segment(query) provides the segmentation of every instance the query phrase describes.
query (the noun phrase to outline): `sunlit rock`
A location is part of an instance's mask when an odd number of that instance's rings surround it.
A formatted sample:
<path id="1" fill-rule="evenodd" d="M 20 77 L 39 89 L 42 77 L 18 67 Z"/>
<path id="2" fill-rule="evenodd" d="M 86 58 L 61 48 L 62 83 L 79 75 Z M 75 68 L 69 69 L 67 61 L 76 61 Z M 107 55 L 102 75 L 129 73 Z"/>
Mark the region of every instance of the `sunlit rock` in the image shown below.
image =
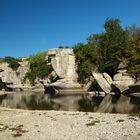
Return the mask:
<path id="1" fill-rule="evenodd" d="M 110 83 L 109 85 L 109 81 L 108 83 L 107 81 L 103 76 L 103 74 L 99 73 L 97 73 L 93 72 L 92 74 L 96 81 L 104 92 L 108 94 L 110 93 L 112 89 Z"/>

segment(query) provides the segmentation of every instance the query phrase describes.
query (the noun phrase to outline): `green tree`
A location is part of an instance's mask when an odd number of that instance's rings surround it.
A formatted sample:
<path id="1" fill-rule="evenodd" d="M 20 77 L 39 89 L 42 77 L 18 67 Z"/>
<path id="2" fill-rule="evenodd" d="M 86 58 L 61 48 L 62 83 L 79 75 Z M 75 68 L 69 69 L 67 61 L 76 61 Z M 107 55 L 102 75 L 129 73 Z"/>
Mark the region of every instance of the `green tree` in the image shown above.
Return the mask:
<path id="1" fill-rule="evenodd" d="M 92 44 L 96 47 L 99 47 L 100 45 L 101 40 L 103 39 L 104 33 L 100 33 L 102 34 L 92 34 L 87 38 L 88 44 Z"/>
<path id="2" fill-rule="evenodd" d="M 98 62 L 98 55 L 96 50 L 96 46 L 95 48 L 92 44 L 78 44 L 74 47 L 74 51 L 76 58 L 77 68 L 78 78 L 79 82 L 83 83 L 85 79 L 89 77 L 92 73 L 93 69 L 94 71 Z"/>
<path id="3" fill-rule="evenodd" d="M 28 59 L 30 63 L 30 70 L 27 74 L 26 72 L 26 75 L 24 79 L 25 81 L 27 77 L 30 81 L 31 85 L 35 85 L 35 79 L 38 78 L 42 79 L 47 77 L 52 71 L 53 70 L 51 66 L 46 64 L 48 64 L 48 63 L 45 57 L 46 57 L 47 53 L 48 52 L 43 52 L 39 53 L 35 55 L 30 56 Z"/>
<path id="4" fill-rule="evenodd" d="M 123 29 L 120 24 L 120 20 L 118 19 L 113 19 L 111 18 L 106 20 L 104 25 L 105 31 L 105 32 L 102 36 L 99 47 L 100 47 L 100 51 L 102 58 L 99 70 L 105 72 L 106 72 L 112 76 L 117 72 L 117 69 L 120 62 L 122 58 L 125 53 L 125 50 L 128 46 L 128 33 L 124 30 Z"/>
<path id="5" fill-rule="evenodd" d="M 127 66 L 128 64 L 128 68 L 127 68 L 129 73 L 136 79 L 136 81 L 140 80 L 140 35 L 136 36 L 133 36 L 133 38 L 131 38 L 129 42 L 130 42 L 129 48 L 126 50 L 126 55 L 125 55 L 127 59 L 128 63 Z"/>

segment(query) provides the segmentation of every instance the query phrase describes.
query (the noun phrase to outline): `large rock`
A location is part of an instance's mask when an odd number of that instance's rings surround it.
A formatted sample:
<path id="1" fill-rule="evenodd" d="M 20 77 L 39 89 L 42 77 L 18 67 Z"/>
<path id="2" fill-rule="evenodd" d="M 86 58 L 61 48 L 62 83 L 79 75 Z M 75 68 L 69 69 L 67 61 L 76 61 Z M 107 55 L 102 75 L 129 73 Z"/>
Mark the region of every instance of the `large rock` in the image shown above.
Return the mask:
<path id="1" fill-rule="evenodd" d="M 129 86 L 134 84 L 135 83 L 135 79 L 134 79 L 128 74 L 126 69 L 123 68 L 118 70 L 116 75 L 114 75 L 113 79 L 113 83 L 116 87 L 120 89 L 121 93 L 122 92 L 129 88 Z"/>
<path id="2" fill-rule="evenodd" d="M 71 48 L 58 48 L 56 49 L 50 49 L 48 52 L 48 60 L 52 66 L 56 74 L 59 78 L 60 79 L 52 83 L 48 82 L 51 84 L 47 84 L 44 86 L 48 88 L 50 93 L 51 91 L 53 95 L 56 91 L 55 89 L 59 90 L 60 89 L 70 89 L 81 88 L 81 86 L 77 81 L 78 76 L 76 72 L 75 55 L 74 56 L 73 49 Z"/>
<path id="3" fill-rule="evenodd" d="M 23 62 L 19 62 L 20 64 L 19 68 L 15 71 L 11 68 L 10 68 L 8 63 L 5 62 L 1 63 L 0 64 L 0 69 L 4 70 L 0 72 L 0 76 L 1 80 L 5 83 L 6 83 L 10 84 L 7 86 L 14 88 L 21 87 L 25 87 L 23 86 L 28 87 L 30 87 L 30 85 L 29 81 L 26 81 L 24 84 L 23 81 L 25 75 L 29 70 L 29 62 L 25 61 Z"/>
<path id="4" fill-rule="evenodd" d="M 61 93 L 58 91 L 65 89 L 77 89 L 81 88 L 81 85 L 78 83 L 68 79 L 60 79 L 62 80 L 57 80 L 56 82 L 49 84 L 44 85 L 45 89 L 45 93 L 52 95 L 55 95 Z"/>
<path id="5" fill-rule="evenodd" d="M 103 76 L 110 85 L 113 84 L 112 78 L 106 73 L 104 71 Z"/>
<path id="6" fill-rule="evenodd" d="M 110 93 L 112 89 L 110 84 L 109 83 L 103 76 L 104 75 L 100 73 L 96 73 L 94 71 L 92 74 L 95 79 L 103 91 L 108 94 Z"/>
<path id="7" fill-rule="evenodd" d="M 62 48 L 59 48 L 55 49 L 50 49 L 48 52 L 48 59 L 50 62 L 54 70 L 61 80 L 62 79 L 68 79 L 73 81 L 77 81 L 78 76 L 76 72 L 75 56 L 73 52 L 73 49 L 71 48 L 66 48 L 68 49 Z"/>
<path id="8" fill-rule="evenodd" d="M 68 79 L 69 80 L 64 79 L 60 79 L 62 80 L 59 80 L 55 82 L 50 84 L 50 86 L 52 86 L 58 89 L 72 89 L 81 88 L 81 85 L 78 83 Z"/>

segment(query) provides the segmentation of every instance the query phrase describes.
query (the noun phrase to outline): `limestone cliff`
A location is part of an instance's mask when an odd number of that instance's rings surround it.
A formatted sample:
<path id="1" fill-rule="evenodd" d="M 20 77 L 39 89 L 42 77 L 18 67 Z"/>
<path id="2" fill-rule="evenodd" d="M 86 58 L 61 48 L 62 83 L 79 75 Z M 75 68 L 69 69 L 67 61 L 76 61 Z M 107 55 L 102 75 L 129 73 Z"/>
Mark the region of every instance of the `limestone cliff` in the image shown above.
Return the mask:
<path id="1" fill-rule="evenodd" d="M 59 78 L 60 79 L 55 82 L 50 84 L 46 84 L 46 87 L 54 87 L 57 89 L 68 89 L 77 88 L 81 88 L 81 86 L 77 81 L 78 76 L 76 71 L 75 54 L 74 56 L 73 49 L 71 48 L 58 48 L 56 49 L 50 49 L 48 52 L 48 54 L 47 58 L 49 62 L 52 66 L 55 72 Z M 47 89 L 49 88 L 45 88 Z M 48 92 L 47 90 L 46 92 Z"/>
<path id="2" fill-rule="evenodd" d="M 59 80 L 56 81 L 58 82 L 52 83 L 52 85 L 54 85 L 61 88 L 62 87 L 75 88 L 80 87 L 80 84 L 77 83 L 77 80 L 78 76 L 76 72 L 75 56 L 72 48 L 62 49 L 64 48 L 58 48 L 56 49 L 51 49 L 48 51 L 48 55 L 46 57 L 47 61 L 48 59 L 48 64 L 52 65 L 53 69 L 54 69 L 53 73 L 55 73 Z M 30 71 L 30 62 L 26 61 L 26 59 L 25 59 L 21 61 L 23 62 L 19 62 L 20 65 L 17 70 L 12 70 L 14 69 L 10 68 L 8 63 L 4 62 L 0 63 L 0 78 L 2 81 L 3 82 L 7 83 L 8 87 L 10 87 L 14 89 L 17 88 L 26 89 L 33 88 L 27 78 L 26 81 L 24 81 L 26 73 Z M 48 78 L 43 77 L 45 78 L 44 79 L 36 78 L 35 81 L 36 85 L 34 86 L 38 86 L 41 80 L 45 84 L 51 84 L 51 80 L 52 76 L 53 77 L 55 76 L 49 75 Z"/>
<path id="3" fill-rule="evenodd" d="M 0 63 L 0 68 L 2 71 L 0 73 L 0 77 L 2 81 L 8 84 L 8 87 L 15 88 L 30 87 L 31 87 L 30 84 L 30 83 L 27 79 L 24 83 L 23 80 L 24 78 L 26 73 L 29 71 L 29 62 L 27 61 L 22 61 L 24 62 L 19 62 L 20 65 L 16 71 L 15 71 L 11 68 L 10 68 L 8 63 L 4 62 Z"/>
<path id="4" fill-rule="evenodd" d="M 55 49 L 50 49 L 48 52 L 48 59 L 49 59 L 52 66 L 58 76 L 62 79 L 69 79 L 75 81 L 77 81 L 78 76 L 76 72 L 75 56 L 73 52 L 73 49 L 71 48 L 66 48 L 68 49 L 62 48 L 59 48 Z"/>

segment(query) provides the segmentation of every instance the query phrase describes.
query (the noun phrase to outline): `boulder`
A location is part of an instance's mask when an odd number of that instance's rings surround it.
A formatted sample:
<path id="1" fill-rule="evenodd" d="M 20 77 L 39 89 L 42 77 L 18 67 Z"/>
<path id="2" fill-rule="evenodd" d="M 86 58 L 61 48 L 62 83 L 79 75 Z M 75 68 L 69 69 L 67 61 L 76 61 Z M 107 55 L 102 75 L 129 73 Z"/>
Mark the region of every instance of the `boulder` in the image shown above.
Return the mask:
<path id="1" fill-rule="evenodd" d="M 30 84 L 28 81 L 26 84 L 26 81 L 24 85 L 23 82 L 23 80 L 25 75 L 29 70 L 30 66 L 29 68 L 29 62 L 27 61 L 23 61 L 25 62 L 20 62 L 19 61 L 20 65 L 16 71 L 15 71 L 11 68 L 10 68 L 8 63 L 5 62 L 1 63 L 0 64 L 0 69 L 2 69 L 2 71 L 0 73 L 0 77 L 4 83 L 10 83 L 6 86 L 13 88 L 19 88 L 23 86 L 25 86 L 29 87 L 30 85 Z"/>
<path id="2" fill-rule="evenodd" d="M 50 86 L 52 86 L 58 89 L 72 89 L 81 88 L 81 85 L 78 83 L 68 79 L 69 80 L 64 79 L 60 79 L 62 80 L 59 80 L 55 82 L 50 84 Z"/>
<path id="3" fill-rule="evenodd" d="M 113 83 L 112 79 L 108 74 L 104 72 L 103 75 L 103 76 L 110 85 Z"/>
<path id="4" fill-rule="evenodd" d="M 45 93 L 52 95 L 56 95 L 60 93 L 60 90 L 67 89 L 77 89 L 81 88 L 81 85 L 78 83 L 68 79 L 60 79 L 62 80 L 57 80 L 56 82 L 49 84 L 44 85 L 45 91 Z"/>
<path id="5" fill-rule="evenodd" d="M 48 57 L 47 55 L 48 60 L 52 66 L 54 70 L 60 79 L 69 79 L 75 81 L 77 81 L 78 76 L 76 72 L 75 56 L 73 52 L 73 49 L 71 48 L 59 48 L 55 49 L 50 49 L 48 52 Z"/>
<path id="6" fill-rule="evenodd" d="M 78 83 L 77 82 L 78 74 L 77 76 L 76 69 L 75 56 L 72 48 L 58 48 L 56 49 L 51 49 L 48 51 L 48 55 L 47 57 L 49 64 L 51 64 L 54 70 L 54 76 L 52 76 L 50 75 L 47 80 L 47 84 L 44 84 L 46 88 L 47 87 L 51 87 L 51 90 L 58 89 L 56 90 L 63 89 L 74 89 L 81 88 L 81 85 Z M 55 77 L 55 79 L 52 84 L 51 78 L 54 77 Z"/>
<path id="7" fill-rule="evenodd" d="M 113 83 L 116 87 L 120 89 L 121 93 L 122 92 L 129 88 L 129 86 L 134 84 L 135 82 L 135 80 L 128 74 L 126 69 L 120 69 L 116 72 L 119 72 L 115 75 L 114 75 L 113 79 Z"/>
<path id="8" fill-rule="evenodd" d="M 109 83 L 103 76 L 103 74 L 99 73 L 97 73 L 93 72 L 92 74 L 96 81 L 104 92 L 108 94 L 110 93 L 112 89 L 110 84 Z"/>

